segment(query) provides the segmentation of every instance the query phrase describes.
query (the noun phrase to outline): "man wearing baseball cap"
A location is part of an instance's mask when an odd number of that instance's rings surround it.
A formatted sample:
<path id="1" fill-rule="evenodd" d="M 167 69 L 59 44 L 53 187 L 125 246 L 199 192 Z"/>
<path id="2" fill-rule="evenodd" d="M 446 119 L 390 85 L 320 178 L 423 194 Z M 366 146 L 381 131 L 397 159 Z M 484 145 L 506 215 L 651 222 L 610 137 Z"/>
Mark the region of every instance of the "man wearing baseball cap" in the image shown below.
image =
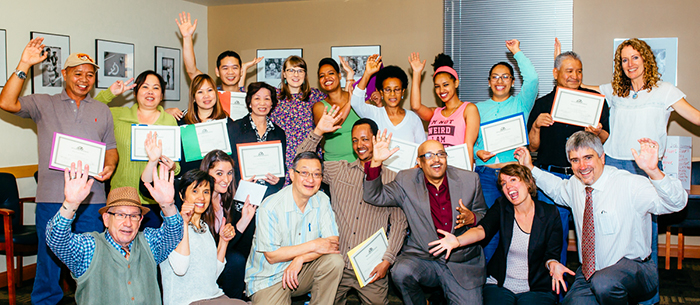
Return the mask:
<path id="1" fill-rule="evenodd" d="M 48 55 L 43 44 L 43 38 L 35 38 L 30 41 L 23 51 L 21 59 L 14 73 L 10 76 L 0 94 L 0 108 L 24 118 L 31 118 L 37 125 L 39 165 L 37 194 L 36 221 L 39 242 L 37 258 L 36 274 L 31 298 L 33 304 L 57 304 L 63 297 L 63 291 L 59 285 L 60 267 L 57 259 L 46 246 L 45 230 L 47 222 L 58 211 L 65 199 L 63 195 L 64 183 L 61 171 L 49 169 L 54 132 L 105 143 L 106 147 L 104 170 L 94 177 L 98 181 L 92 184 L 92 188 L 83 203 L 77 211 L 74 223 L 75 232 L 102 231 L 103 226 L 97 212 L 106 202 L 103 181 L 110 178 L 117 164 L 118 159 L 111 112 L 105 104 L 95 101 L 89 94 L 93 87 L 98 67 L 89 55 L 82 53 L 71 54 L 66 60 L 62 71 L 65 87 L 61 93 L 56 95 L 36 94 L 20 97 L 24 82 L 31 67 L 44 61 Z"/>
<path id="2" fill-rule="evenodd" d="M 174 204 L 173 173 L 161 167 L 160 176 L 154 171 L 153 186 L 146 184 L 150 194 L 160 206 L 164 220 L 160 228 L 146 228 L 143 232 L 139 232 L 139 227 L 144 215 L 150 210 L 141 204 L 139 194 L 134 187 L 122 187 L 114 189 L 108 195 L 106 206 L 98 210 L 107 230 L 101 233 L 93 232 L 78 234 L 69 231 L 76 212 L 89 193 L 94 180 L 87 178 L 88 166 L 83 169 L 80 161 L 76 168 L 75 164 L 64 171 L 65 189 L 65 199 L 58 213 L 50 220 L 46 229 L 47 243 L 56 256 L 67 265 L 77 282 L 75 297 L 78 304 L 161 304 L 161 297 L 157 279 L 157 265 L 164 261 L 177 246 L 183 237 L 183 220 Z M 184 205 L 182 213 L 192 213 L 193 205 Z"/>

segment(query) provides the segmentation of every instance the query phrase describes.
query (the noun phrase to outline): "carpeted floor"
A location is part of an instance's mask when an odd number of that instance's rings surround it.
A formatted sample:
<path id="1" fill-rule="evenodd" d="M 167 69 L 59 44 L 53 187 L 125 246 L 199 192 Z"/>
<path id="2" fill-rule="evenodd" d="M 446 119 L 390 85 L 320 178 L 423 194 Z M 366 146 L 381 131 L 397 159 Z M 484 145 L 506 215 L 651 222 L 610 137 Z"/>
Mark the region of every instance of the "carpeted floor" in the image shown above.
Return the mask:
<path id="1" fill-rule="evenodd" d="M 674 305 L 700 304 L 700 260 L 696 259 L 685 259 L 683 262 L 683 270 L 675 270 L 676 263 L 676 259 L 671 259 L 672 270 L 659 269 L 661 292 L 661 300 L 660 304 Z M 19 305 L 31 305 L 30 296 L 33 280 L 29 280 L 24 282 L 22 287 L 18 288 L 17 300 Z M 574 262 L 567 264 L 574 271 L 578 266 L 577 258 L 575 253 L 569 253 L 569 262 Z M 8 296 L 6 288 L 0 288 L 0 304 L 8 304 Z M 397 297 L 395 291 L 391 291 L 390 300 L 390 305 L 403 304 L 401 300 Z M 72 292 L 66 295 L 60 304 L 75 304 Z M 359 300 L 355 294 L 349 296 L 347 304 L 351 305 L 360 304 Z M 294 298 L 293 305 L 303 305 L 308 297 Z"/>

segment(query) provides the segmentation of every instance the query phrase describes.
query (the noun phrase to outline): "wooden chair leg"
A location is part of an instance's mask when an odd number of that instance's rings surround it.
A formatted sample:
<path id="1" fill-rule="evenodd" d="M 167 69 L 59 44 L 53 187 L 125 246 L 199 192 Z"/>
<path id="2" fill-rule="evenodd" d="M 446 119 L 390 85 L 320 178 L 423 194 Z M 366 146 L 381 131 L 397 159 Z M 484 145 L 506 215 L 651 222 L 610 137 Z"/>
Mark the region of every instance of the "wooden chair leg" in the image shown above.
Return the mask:
<path id="1" fill-rule="evenodd" d="M 678 229 L 678 267 L 677 265 L 678 270 L 682 270 L 682 262 L 684 258 L 684 237 L 683 230 L 680 226 Z"/>
<path id="2" fill-rule="evenodd" d="M 17 256 L 17 272 L 16 276 L 17 280 L 17 287 L 22 287 L 23 277 L 23 257 L 21 256 Z"/>
<path id="3" fill-rule="evenodd" d="M 671 227 L 667 225 L 666 230 L 666 235 L 665 254 L 665 269 L 668 270 L 670 269 L 670 253 L 671 253 L 670 249 L 671 233 Z"/>

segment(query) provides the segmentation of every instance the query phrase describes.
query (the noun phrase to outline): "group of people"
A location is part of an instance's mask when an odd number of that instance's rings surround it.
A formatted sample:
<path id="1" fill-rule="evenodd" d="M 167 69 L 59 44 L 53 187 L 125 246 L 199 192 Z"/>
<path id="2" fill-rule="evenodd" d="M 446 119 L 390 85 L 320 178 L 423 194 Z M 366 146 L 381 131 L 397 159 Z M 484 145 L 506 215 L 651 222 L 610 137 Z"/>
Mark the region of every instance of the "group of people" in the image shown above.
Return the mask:
<path id="1" fill-rule="evenodd" d="M 416 52 L 407 57 L 411 67 L 410 111 L 402 107 L 409 80 L 402 68 L 384 64 L 380 55 L 369 56 L 362 77 L 355 82 L 353 69 L 344 58 L 320 60 L 318 67 L 319 89 L 311 88 L 305 59 L 292 55 L 284 61 L 279 88 L 258 81 L 245 87 L 246 72 L 263 58 L 245 62 L 233 51 L 224 51 L 215 62 L 219 83 L 196 67 L 192 38 L 198 22 L 183 12 L 177 23 L 183 38 L 183 59 L 191 84 L 187 110 L 161 107 L 166 81 L 154 71 L 144 71 L 133 81 L 120 81 L 91 97 L 98 66 L 87 53 L 71 53 L 61 71 L 66 84 L 62 94 L 19 96 L 29 69 L 47 58 L 42 38 L 31 39 L 0 95 L 0 108 L 37 122 L 39 159 L 36 220 L 40 242 L 32 303 L 57 304 L 64 295 L 58 283 L 61 265 L 66 265 L 77 282 L 76 299 L 80 304 L 126 302 L 149 304 L 242 304 L 247 297 L 254 304 L 290 304 L 291 297 L 311 293 L 311 304 L 344 304 L 349 290 L 356 290 L 363 304 L 387 304 L 390 277 L 406 304 L 426 304 L 426 287 L 438 287 L 449 304 L 478 304 L 557 303 L 559 293 L 567 291 L 564 304 L 620 304 L 632 301 L 653 303 L 658 296 L 655 215 L 679 211 L 688 201 L 680 182 L 661 171 L 669 115 L 673 111 L 700 126 L 700 112 L 690 105 L 681 91 L 660 79 L 651 49 L 643 40 L 629 39 L 616 49 L 613 82 L 599 87 L 582 85 L 582 60 L 575 52 L 563 52 L 556 43 L 553 75 L 557 83 L 553 92 L 538 99 L 538 75 L 516 39 L 504 43 L 515 59 L 524 82 L 515 96 L 513 65 L 503 61 L 493 65 L 488 76 L 490 99 L 476 103 L 461 101 L 457 93 L 460 82 L 449 55 L 436 55 L 432 79 L 441 107 L 426 107 L 421 101 L 420 86 L 425 63 Z M 165 156 L 157 135 L 150 132 L 144 144 L 149 161 L 131 161 L 131 124 L 185 126 L 225 118 L 231 147 L 244 143 L 280 141 L 284 151 L 285 178 L 269 174 L 248 180 L 268 187 L 261 206 L 232 200 L 242 176 L 236 152 L 211 151 L 201 159 L 176 162 Z M 556 87 L 603 93 L 607 99 L 598 126 L 580 127 L 552 121 L 551 113 Z M 88 180 L 89 168 L 78 161 L 62 173 L 48 167 L 54 131 L 106 144 L 104 170 Z M 486 150 L 479 124 L 517 114 L 527 117 L 529 146 L 495 154 Z M 383 227 L 389 243 L 369 282 L 360 285 L 347 253 Z M 419 144 L 415 168 L 394 172 L 381 165 L 397 151 L 390 146 L 392 137 Z M 574 221 L 582 267 L 575 272 L 566 268 L 566 248 L 570 215 Z M 474 170 L 465 170 L 447 165 L 447 147 L 466 143 Z M 229 117 L 232 92 L 244 92 L 248 115 L 234 121 Z M 107 107 L 112 99 L 132 89 L 136 102 L 132 107 Z M 346 74 L 346 87 L 341 89 L 341 72 Z M 575 276 L 569 288 L 565 274 Z"/>

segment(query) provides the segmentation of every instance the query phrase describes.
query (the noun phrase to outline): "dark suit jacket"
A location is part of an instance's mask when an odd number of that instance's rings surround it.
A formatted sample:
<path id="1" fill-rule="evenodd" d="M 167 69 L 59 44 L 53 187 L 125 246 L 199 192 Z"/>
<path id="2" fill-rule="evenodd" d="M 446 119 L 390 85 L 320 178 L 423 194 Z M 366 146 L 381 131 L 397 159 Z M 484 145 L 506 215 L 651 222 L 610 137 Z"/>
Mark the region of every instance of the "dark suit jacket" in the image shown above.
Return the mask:
<path id="1" fill-rule="evenodd" d="M 528 280 L 531 291 L 538 291 L 551 292 L 551 277 L 545 263 L 550 259 L 559 260 L 561 254 L 563 235 L 560 215 L 556 206 L 548 204 L 535 200 L 535 212 L 528 245 Z M 500 240 L 497 248 L 487 267 L 488 275 L 493 276 L 498 282 L 498 286 L 502 287 L 506 277 L 507 257 L 513 234 L 514 224 L 514 209 L 512 203 L 502 196 L 494 204 L 479 223 L 484 229 L 486 233 L 485 241 L 491 240 L 494 235 L 500 231 Z"/>
<path id="2" fill-rule="evenodd" d="M 365 178 L 363 199 L 368 203 L 379 206 L 398 206 L 402 208 L 407 218 L 411 232 L 403 249 L 401 255 L 409 255 L 428 260 L 439 260 L 445 262 L 445 254 L 436 258 L 429 253 L 429 243 L 439 239 L 430 211 L 430 202 L 423 171 L 419 168 L 400 171 L 393 182 L 383 185 L 381 177 L 368 182 Z M 477 222 L 483 217 L 487 209 L 482 192 L 479 178 L 476 173 L 448 166 L 445 174 L 448 179 L 452 210 L 452 222 L 454 227 L 458 213 L 456 209 L 459 205 L 459 199 L 462 199 L 464 205 L 475 214 Z M 483 285 L 485 278 L 485 260 L 482 254 L 482 248 L 478 245 L 456 248 L 451 254 L 446 264 L 454 276 L 465 289 L 470 289 Z M 452 229 L 452 233 L 458 236 L 465 232 L 469 227 L 463 227 L 458 230 Z"/>

